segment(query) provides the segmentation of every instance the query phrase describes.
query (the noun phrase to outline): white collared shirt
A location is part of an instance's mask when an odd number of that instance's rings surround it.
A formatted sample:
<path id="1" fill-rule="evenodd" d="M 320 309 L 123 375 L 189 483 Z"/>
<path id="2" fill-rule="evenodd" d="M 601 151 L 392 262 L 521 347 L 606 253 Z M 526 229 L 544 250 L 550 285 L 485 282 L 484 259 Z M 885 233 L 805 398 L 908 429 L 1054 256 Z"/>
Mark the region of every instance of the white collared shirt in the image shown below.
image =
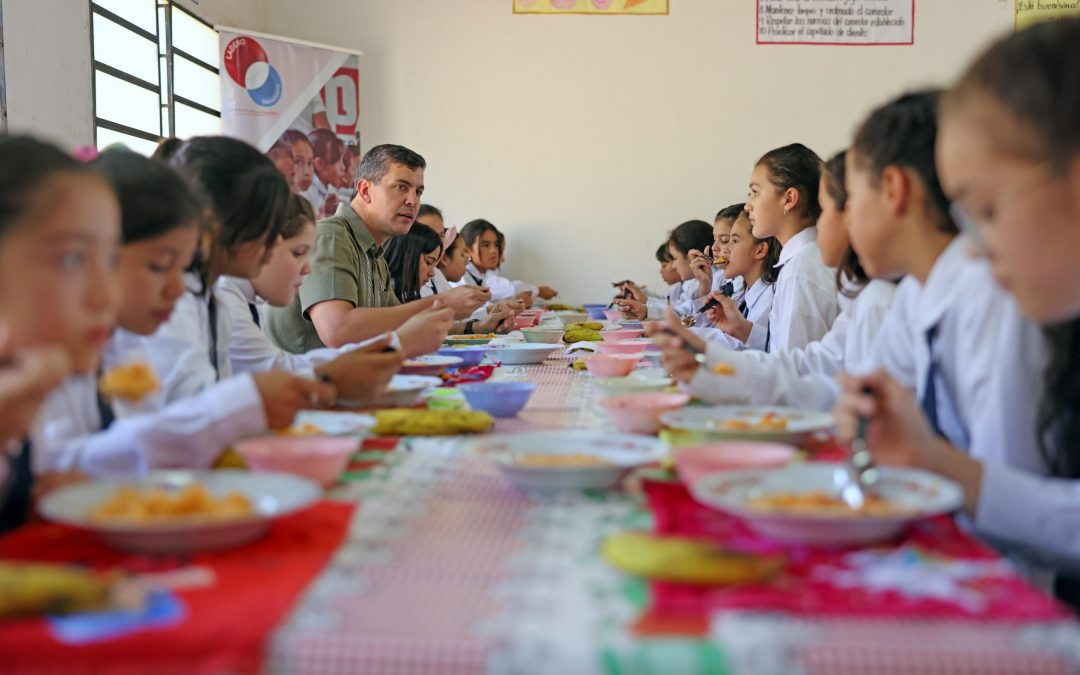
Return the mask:
<path id="1" fill-rule="evenodd" d="M 264 372 L 272 370 L 283 370 L 314 380 L 314 369 L 335 359 L 343 354 L 382 339 L 382 335 L 357 343 L 353 343 L 337 348 L 325 348 L 312 350 L 302 354 L 293 354 L 276 346 L 255 322 L 249 306 L 254 305 L 262 318 L 260 324 L 265 325 L 264 309 L 265 303 L 256 293 L 250 280 L 235 277 L 223 276 L 216 283 L 215 291 L 219 301 L 220 309 L 227 317 L 229 328 L 228 354 L 231 366 L 235 372 Z M 391 346 L 401 349 L 396 332 L 391 339 Z"/>
<path id="2" fill-rule="evenodd" d="M 229 356 L 230 322 L 214 289 L 209 289 L 205 295 L 197 295 L 202 283 L 195 274 L 186 274 L 185 280 L 188 290 L 178 301 L 171 317 L 152 336 L 130 336 L 142 346 L 161 378 L 163 387 L 172 393 L 170 400 L 195 394 L 220 380 L 227 379 L 232 373 Z M 209 302 L 213 296 L 216 309 L 216 342 L 211 332 Z M 185 359 L 181 368 L 168 366 L 177 356 L 190 350 L 196 358 Z M 216 355 L 216 369 L 211 357 L 212 350 Z"/>
<path id="3" fill-rule="evenodd" d="M 519 293 L 513 282 L 499 275 L 493 270 L 489 270 L 482 275 L 472 262 L 467 264 L 466 271 L 461 280 L 452 286 L 471 285 L 483 286 L 491 290 L 491 300 L 495 302 L 511 298 Z"/>
<path id="4" fill-rule="evenodd" d="M 774 300 L 775 284 L 769 284 L 759 277 L 752 286 L 733 297 L 738 306 L 745 302 L 747 312 L 746 317 L 753 325 L 747 344 L 712 326 L 704 314 L 699 316 L 698 324 L 691 330 L 705 340 L 711 348 L 722 350 L 765 350 L 764 339 L 759 342 L 752 342 L 753 338 L 767 335 L 771 311 Z"/>
<path id="5" fill-rule="evenodd" d="M 839 312 L 835 282 L 835 271 L 823 264 L 816 242 L 817 227 L 810 227 L 796 234 L 782 248 L 777 265 L 780 269 L 768 327 L 764 342 L 770 352 L 804 347 L 812 342 L 819 340 L 829 331 Z M 752 335 L 747 344 L 758 344 L 762 342 L 761 335 Z"/>
<path id="6" fill-rule="evenodd" d="M 97 377 L 88 375 L 71 376 L 48 397 L 36 418 L 33 434 L 35 471 L 80 471 L 96 477 L 139 475 L 149 470 L 168 468 L 209 468 L 224 448 L 239 439 L 266 432 L 267 422 L 258 388 L 250 375 L 239 375 L 211 385 L 196 394 L 180 397 L 177 391 L 168 389 L 168 379 L 160 368 L 173 367 L 168 363 L 156 362 L 142 348 L 140 337 L 118 329 L 103 353 L 103 371 L 131 362 L 147 361 L 157 372 L 163 387 L 136 406 L 112 401 L 115 419 L 109 429 L 103 430 L 97 394 Z M 174 354 L 173 362 L 180 363 L 206 357 L 189 352 Z"/>
<path id="7" fill-rule="evenodd" d="M 843 308 L 832 328 L 822 339 L 803 348 L 769 353 L 749 350 L 736 353 L 710 342 L 707 353 L 709 367 L 721 362 L 734 366 L 734 375 L 715 375 L 703 367 L 690 383 L 689 390 L 695 397 L 715 403 L 731 402 L 789 406 L 827 411 L 835 405 L 839 392 L 835 379 L 837 374 L 847 371 L 859 372 L 865 369 L 871 357 L 877 336 L 892 303 L 896 284 L 873 279 L 852 301 L 842 297 L 840 303 Z"/>
<path id="8" fill-rule="evenodd" d="M 420 292 L 420 297 L 425 298 L 440 294 L 452 289 L 452 286 L 445 276 L 441 269 L 436 268 L 433 278 L 426 283 L 422 285 Z"/>

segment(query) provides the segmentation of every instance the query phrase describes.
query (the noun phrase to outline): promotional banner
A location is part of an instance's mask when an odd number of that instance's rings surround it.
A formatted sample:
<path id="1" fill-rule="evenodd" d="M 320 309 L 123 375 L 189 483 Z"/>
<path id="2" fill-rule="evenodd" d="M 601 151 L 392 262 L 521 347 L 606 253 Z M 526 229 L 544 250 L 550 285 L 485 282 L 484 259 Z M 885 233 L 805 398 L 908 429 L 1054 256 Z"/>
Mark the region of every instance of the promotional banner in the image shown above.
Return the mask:
<path id="1" fill-rule="evenodd" d="M 222 121 L 223 133 L 249 142 L 267 154 L 289 181 L 294 191 L 308 197 L 318 217 L 333 214 L 339 202 L 350 200 L 354 189 L 353 180 L 359 160 L 359 63 L 355 54 L 283 40 L 226 31 L 220 31 Z"/>

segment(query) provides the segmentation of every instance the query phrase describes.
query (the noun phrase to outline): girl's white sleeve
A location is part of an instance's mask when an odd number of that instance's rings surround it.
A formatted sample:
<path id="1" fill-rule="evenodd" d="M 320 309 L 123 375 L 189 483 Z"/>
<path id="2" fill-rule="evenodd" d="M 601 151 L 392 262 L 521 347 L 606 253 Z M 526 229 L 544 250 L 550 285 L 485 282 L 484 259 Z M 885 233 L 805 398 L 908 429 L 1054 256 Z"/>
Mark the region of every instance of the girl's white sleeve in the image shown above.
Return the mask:
<path id="1" fill-rule="evenodd" d="M 167 405 L 154 412 L 117 418 L 107 430 L 100 430 L 101 420 L 97 410 L 94 378 L 74 378 L 52 396 L 41 412 L 34 436 L 35 464 L 38 471 L 81 471 L 97 477 L 141 474 L 148 470 L 170 468 L 208 468 L 223 449 L 237 440 L 267 431 L 267 421 L 258 390 L 251 376 L 244 373 L 211 386 L 200 393 Z"/>

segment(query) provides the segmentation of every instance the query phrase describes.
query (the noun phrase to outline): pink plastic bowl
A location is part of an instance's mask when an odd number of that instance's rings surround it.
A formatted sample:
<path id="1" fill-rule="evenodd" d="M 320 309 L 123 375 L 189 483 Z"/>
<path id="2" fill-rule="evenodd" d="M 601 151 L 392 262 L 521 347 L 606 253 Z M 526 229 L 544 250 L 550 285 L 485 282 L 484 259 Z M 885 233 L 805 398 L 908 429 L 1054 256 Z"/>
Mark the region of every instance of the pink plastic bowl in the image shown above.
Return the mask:
<path id="1" fill-rule="evenodd" d="M 602 330 L 600 334 L 604 342 L 613 342 L 641 337 L 643 335 L 643 331 L 639 329 L 611 329 L 607 330 Z"/>
<path id="2" fill-rule="evenodd" d="M 236 443 L 235 448 L 253 471 L 282 472 L 304 476 L 325 487 L 334 484 L 345 469 L 351 455 L 359 449 L 360 439 L 342 436 L 275 436 L 269 435 L 246 439 Z"/>
<path id="3" fill-rule="evenodd" d="M 594 354 L 582 357 L 589 372 L 596 377 L 623 377 L 628 375 L 633 371 L 640 360 L 639 355 L 609 354 Z"/>
<path id="4" fill-rule="evenodd" d="M 774 443 L 744 442 L 725 442 L 673 448 L 672 453 L 678 474 L 687 485 L 692 485 L 706 475 L 714 472 L 744 469 L 756 469 L 777 468 L 788 464 L 798 451 L 793 445 Z"/>
<path id="5" fill-rule="evenodd" d="M 514 322 L 515 328 L 519 329 L 533 327 L 537 325 L 539 321 L 538 317 L 530 316 L 519 316 L 514 318 Z"/>
<path id="6" fill-rule="evenodd" d="M 656 434 L 662 426 L 660 418 L 664 413 L 680 408 L 689 402 L 690 396 L 684 393 L 635 393 L 603 399 L 600 404 L 617 428 L 623 433 L 646 434 Z"/>
<path id="7" fill-rule="evenodd" d="M 617 342 L 605 342 L 597 343 L 596 347 L 601 354 L 643 354 L 650 345 L 648 343 L 628 341 L 619 341 Z"/>

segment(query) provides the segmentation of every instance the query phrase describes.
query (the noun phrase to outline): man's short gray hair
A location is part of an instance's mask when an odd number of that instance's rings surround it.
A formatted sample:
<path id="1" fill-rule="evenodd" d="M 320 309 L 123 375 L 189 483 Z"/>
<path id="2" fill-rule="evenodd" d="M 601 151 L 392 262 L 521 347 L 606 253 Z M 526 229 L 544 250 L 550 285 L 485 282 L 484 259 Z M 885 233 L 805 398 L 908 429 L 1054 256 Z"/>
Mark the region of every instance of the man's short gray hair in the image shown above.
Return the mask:
<path id="1" fill-rule="evenodd" d="M 426 161 L 421 155 L 403 146 L 392 144 L 382 144 L 372 148 L 364 154 L 357 169 L 356 183 L 362 179 L 376 184 L 389 172 L 391 164 L 401 164 L 413 170 L 426 169 Z"/>

